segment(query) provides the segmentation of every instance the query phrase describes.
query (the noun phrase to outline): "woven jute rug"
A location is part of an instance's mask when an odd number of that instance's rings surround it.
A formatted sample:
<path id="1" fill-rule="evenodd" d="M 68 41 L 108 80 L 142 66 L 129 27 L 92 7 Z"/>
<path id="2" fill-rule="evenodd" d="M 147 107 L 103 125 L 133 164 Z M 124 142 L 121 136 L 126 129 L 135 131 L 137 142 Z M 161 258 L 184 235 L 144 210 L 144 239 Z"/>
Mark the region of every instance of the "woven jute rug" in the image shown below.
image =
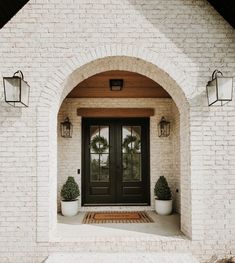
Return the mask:
<path id="1" fill-rule="evenodd" d="M 150 223 L 154 222 L 150 216 L 145 212 L 144 211 L 136 212 L 119 212 L 114 211 L 116 212 L 87 212 L 84 217 L 83 222 L 83 224 L 91 224 L 110 223 Z"/>

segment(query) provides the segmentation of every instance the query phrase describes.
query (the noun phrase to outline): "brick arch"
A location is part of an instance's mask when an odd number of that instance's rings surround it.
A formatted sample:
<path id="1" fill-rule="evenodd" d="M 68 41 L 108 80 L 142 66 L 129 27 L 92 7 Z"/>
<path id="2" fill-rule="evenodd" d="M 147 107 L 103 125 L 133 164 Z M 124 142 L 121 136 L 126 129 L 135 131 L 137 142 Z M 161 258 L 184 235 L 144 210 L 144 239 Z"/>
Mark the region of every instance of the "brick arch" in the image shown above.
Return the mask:
<path id="1" fill-rule="evenodd" d="M 181 167 L 181 180 L 187 182 L 182 189 L 183 200 L 181 215 L 181 229 L 187 236 L 191 237 L 191 208 L 190 175 L 189 164 L 190 160 L 189 137 L 189 98 L 193 87 L 186 75 L 184 71 L 179 69 L 172 61 L 150 50 L 127 46 L 107 46 L 89 51 L 81 56 L 73 57 L 59 69 L 56 70 L 46 84 L 40 96 L 37 107 L 37 207 L 37 242 L 45 242 L 49 241 L 56 226 L 56 197 L 57 151 L 57 143 L 56 139 L 57 131 L 57 115 L 61 104 L 69 92 L 81 81 L 95 74 L 106 71 L 113 70 L 124 70 L 138 73 L 146 76 L 152 79 L 161 85 L 171 96 L 175 102 L 179 110 L 181 117 L 181 147 L 182 145 L 181 157 L 184 161 Z"/>
<path id="2" fill-rule="evenodd" d="M 151 50 L 128 45 L 109 45 L 90 50 L 84 54 L 80 54 L 69 59 L 59 68 L 56 68 L 47 81 L 43 90 L 39 98 L 38 105 L 58 105 L 58 101 L 62 102 L 67 93 L 78 83 L 92 75 L 99 73 L 103 71 L 112 70 L 113 68 L 123 70 L 124 66 L 131 71 L 135 72 L 139 71 L 144 72 L 142 74 L 156 81 L 165 88 L 175 101 L 177 104 L 177 97 L 181 97 L 181 105 L 183 97 L 185 102 L 190 99 L 191 95 L 196 89 L 196 80 L 192 76 L 188 77 L 186 68 L 182 68 L 169 58 Z M 115 58 L 116 65 L 112 65 Z M 181 95 L 174 94 L 176 93 L 181 93 Z M 105 58 L 105 62 L 101 61 Z M 98 66 L 100 68 L 94 68 Z M 94 74 L 91 73 L 93 70 Z"/>

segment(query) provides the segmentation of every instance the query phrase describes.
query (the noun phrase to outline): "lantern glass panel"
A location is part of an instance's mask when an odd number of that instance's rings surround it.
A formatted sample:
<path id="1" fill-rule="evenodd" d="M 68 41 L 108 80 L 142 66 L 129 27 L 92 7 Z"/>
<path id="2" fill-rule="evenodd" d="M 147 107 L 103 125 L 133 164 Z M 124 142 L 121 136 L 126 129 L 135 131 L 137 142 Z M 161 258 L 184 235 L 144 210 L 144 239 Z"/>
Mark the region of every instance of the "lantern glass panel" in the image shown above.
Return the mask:
<path id="1" fill-rule="evenodd" d="M 23 80 L 21 80 L 21 103 L 25 105 L 26 106 L 28 106 L 29 102 L 29 85 Z"/>
<path id="2" fill-rule="evenodd" d="M 4 79 L 4 84 L 5 98 L 6 102 L 10 103 L 13 102 L 20 102 L 20 85 L 21 79 L 18 77 L 7 77 L 5 78 Z"/>
<path id="3" fill-rule="evenodd" d="M 217 94 L 216 79 L 213 80 L 208 82 L 210 83 L 207 84 L 207 90 L 208 102 L 209 106 L 213 104 L 217 101 Z"/>
<path id="4" fill-rule="evenodd" d="M 66 122 L 65 120 L 62 124 L 61 122 L 61 136 L 65 138 L 72 138 L 73 126 L 70 122 L 66 120 Z"/>
<path id="5" fill-rule="evenodd" d="M 221 77 L 217 77 L 218 96 L 218 99 L 224 101 L 231 101 L 232 97 L 232 78 Z"/>
<path id="6" fill-rule="evenodd" d="M 168 137 L 170 134 L 170 122 L 166 121 L 165 118 L 162 118 L 158 125 L 158 133 L 159 137 Z"/>
<path id="7" fill-rule="evenodd" d="M 119 91 L 123 88 L 120 86 L 111 86 L 111 90 L 114 91 Z"/>

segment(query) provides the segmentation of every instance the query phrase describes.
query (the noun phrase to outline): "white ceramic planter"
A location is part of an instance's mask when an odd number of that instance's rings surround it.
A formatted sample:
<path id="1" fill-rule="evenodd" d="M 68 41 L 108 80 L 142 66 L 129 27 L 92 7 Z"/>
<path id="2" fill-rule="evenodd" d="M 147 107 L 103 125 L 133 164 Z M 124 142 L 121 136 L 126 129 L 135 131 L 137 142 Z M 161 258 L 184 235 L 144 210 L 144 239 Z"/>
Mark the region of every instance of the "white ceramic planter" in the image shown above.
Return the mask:
<path id="1" fill-rule="evenodd" d="M 155 210 L 157 214 L 162 215 L 168 215 L 172 213 L 172 200 L 161 200 L 155 199 Z"/>
<path id="2" fill-rule="evenodd" d="M 78 212 L 78 200 L 73 200 L 75 201 L 61 201 L 61 211 L 64 216 L 68 216 L 68 217 L 76 215 Z"/>

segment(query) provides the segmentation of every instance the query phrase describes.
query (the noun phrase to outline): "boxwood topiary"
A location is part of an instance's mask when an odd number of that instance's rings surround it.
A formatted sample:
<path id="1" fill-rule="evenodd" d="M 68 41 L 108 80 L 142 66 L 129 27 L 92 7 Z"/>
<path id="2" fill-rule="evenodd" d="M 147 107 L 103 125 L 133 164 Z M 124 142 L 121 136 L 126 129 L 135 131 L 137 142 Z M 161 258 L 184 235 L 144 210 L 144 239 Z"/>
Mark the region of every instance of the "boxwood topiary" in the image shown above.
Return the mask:
<path id="1" fill-rule="evenodd" d="M 158 180 L 155 185 L 154 192 L 156 197 L 160 200 L 171 200 L 172 194 L 166 179 L 164 176 L 160 176 L 160 178 Z"/>
<path id="2" fill-rule="evenodd" d="M 79 186 L 78 185 L 74 179 L 74 177 L 69 176 L 67 179 L 66 183 L 63 186 L 61 190 L 61 195 L 64 201 L 71 201 L 76 200 L 77 197 L 80 196 Z"/>

